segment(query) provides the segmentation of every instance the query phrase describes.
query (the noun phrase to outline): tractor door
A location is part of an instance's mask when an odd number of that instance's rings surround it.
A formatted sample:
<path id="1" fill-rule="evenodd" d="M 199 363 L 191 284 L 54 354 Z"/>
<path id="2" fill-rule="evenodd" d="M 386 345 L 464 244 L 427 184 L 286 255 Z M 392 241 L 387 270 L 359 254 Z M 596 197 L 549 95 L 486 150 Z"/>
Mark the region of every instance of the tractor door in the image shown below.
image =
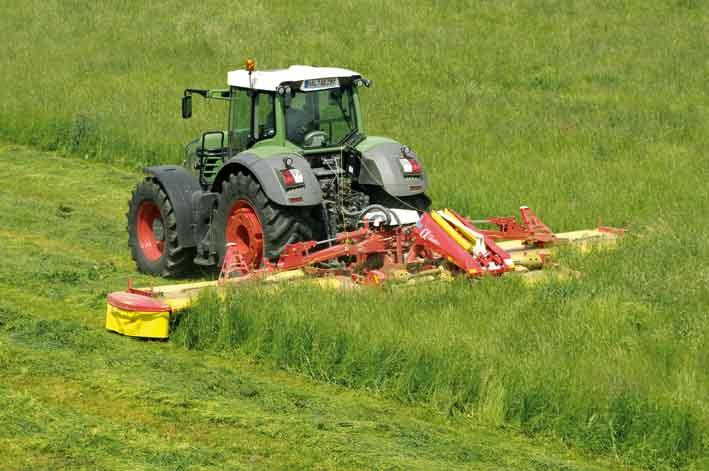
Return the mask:
<path id="1" fill-rule="evenodd" d="M 231 155 L 235 155 L 249 148 L 259 141 L 273 138 L 275 134 L 275 95 L 271 93 L 237 88 L 232 87 L 229 120 L 229 140 Z"/>
<path id="2" fill-rule="evenodd" d="M 260 91 L 253 93 L 252 100 L 253 105 L 252 109 L 253 119 L 251 138 L 254 143 L 260 141 L 273 138 L 276 134 L 275 115 L 275 95 L 272 93 Z"/>
<path id="3" fill-rule="evenodd" d="M 251 97 L 248 90 L 231 87 L 231 95 L 229 119 L 229 128 L 230 138 L 229 140 L 231 155 L 235 155 L 245 150 L 250 146 L 251 124 Z"/>

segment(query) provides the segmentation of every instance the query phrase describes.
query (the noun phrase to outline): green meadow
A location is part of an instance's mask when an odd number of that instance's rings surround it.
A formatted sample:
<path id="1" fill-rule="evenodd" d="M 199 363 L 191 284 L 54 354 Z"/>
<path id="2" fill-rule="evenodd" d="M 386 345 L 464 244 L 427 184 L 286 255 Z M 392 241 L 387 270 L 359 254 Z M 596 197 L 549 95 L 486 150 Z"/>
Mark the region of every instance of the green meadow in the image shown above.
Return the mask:
<path id="1" fill-rule="evenodd" d="M 178 2 L 85 1 L 3 2 L 0 25 L 5 46 L 0 51 L 1 205 L 5 219 L 0 228 L 0 443 L 9 453 L 10 469 L 235 469 L 267 468 L 378 469 L 707 469 L 709 447 L 709 216 L 709 3 L 697 0 L 602 1 L 352 2 L 293 4 L 281 1 L 234 5 L 208 0 L 188 7 Z M 250 56 L 263 69 L 298 63 L 349 67 L 375 81 L 362 95 L 366 133 L 393 137 L 415 149 L 428 171 L 434 208 L 448 206 L 473 217 L 514 214 L 522 203 L 531 207 L 557 232 L 609 224 L 630 230 L 614 251 L 560 252 L 557 263 L 581 274 L 576 279 L 549 278 L 533 287 L 514 277 L 348 292 L 324 291 L 303 285 L 239 290 L 221 304 L 209 296 L 175 322 L 170 343 L 134 341 L 102 331 L 105 293 L 123 287 L 128 276 L 143 285 L 168 282 L 135 273 L 125 241 L 126 202 L 144 164 L 181 162 L 183 145 L 204 130 L 225 126 L 226 108 L 196 101 L 193 120 L 180 120 L 179 100 L 185 87 L 218 88 Z"/>

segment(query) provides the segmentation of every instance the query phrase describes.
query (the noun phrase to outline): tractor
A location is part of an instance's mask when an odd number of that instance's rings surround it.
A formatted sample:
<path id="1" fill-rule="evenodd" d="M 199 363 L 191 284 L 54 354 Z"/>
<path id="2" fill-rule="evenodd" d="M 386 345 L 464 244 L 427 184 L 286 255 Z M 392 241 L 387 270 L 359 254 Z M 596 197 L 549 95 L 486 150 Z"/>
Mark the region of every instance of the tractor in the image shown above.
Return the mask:
<path id="1" fill-rule="evenodd" d="M 387 220 L 392 210 L 422 213 L 430 207 L 430 200 L 426 195 L 427 175 L 414 151 L 393 139 L 366 135 L 358 91 L 371 86 L 371 81 L 348 69 L 296 65 L 277 70 L 256 70 L 254 61 L 248 60 L 245 69 L 228 72 L 228 90 L 186 89 L 181 100 L 182 118 L 192 117 L 192 96 L 224 102 L 228 108 L 226 129 L 206 132 L 186 146 L 183 165 L 159 165 L 145 168 L 146 178 L 138 184 L 132 194 L 127 215 L 130 249 L 139 271 L 152 275 L 174 277 L 189 273 L 197 267 L 220 267 L 230 245 L 234 245 L 247 265 L 252 268 L 278 260 L 287 245 L 302 241 L 321 241 L 324 248 L 341 233 L 354 230 L 374 211 L 385 212 Z"/>

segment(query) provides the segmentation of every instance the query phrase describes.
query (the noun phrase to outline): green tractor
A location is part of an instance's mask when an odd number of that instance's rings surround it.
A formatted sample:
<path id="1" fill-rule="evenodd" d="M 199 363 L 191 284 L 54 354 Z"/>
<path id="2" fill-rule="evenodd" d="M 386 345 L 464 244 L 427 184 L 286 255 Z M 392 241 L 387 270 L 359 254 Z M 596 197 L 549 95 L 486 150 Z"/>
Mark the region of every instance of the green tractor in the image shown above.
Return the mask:
<path id="1" fill-rule="evenodd" d="M 355 229 L 369 213 L 381 210 L 403 224 L 407 212 L 415 214 L 428 209 L 431 200 L 426 196 L 427 178 L 420 161 L 409 148 L 391 139 L 366 135 L 359 100 L 359 90 L 372 84 L 357 72 L 339 68 L 292 66 L 286 69 L 255 71 L 251 60 L 246 68 L 228 73 L 228 89 L 216 90 L 186 89 L 182 101 L 182 118 L 191 118 L 193 95 L 224 102 L 228 107 L 227 130 L 208 131 L 186 146 L 184 166 L 164 165 L 145 168 L 146 178 L 134 189 L 127 214 L 130 249 L 138 269 L 145 273 L 162 276 L 178 276 L 193 270 L 195 266 L 219 266 L 225 256 L 227 244 L 234 244 L 248 265 L 256 268 L 266 261 L 275 262 L 287 244 L 308 240 L 329 241 L 338 233 Z"/>

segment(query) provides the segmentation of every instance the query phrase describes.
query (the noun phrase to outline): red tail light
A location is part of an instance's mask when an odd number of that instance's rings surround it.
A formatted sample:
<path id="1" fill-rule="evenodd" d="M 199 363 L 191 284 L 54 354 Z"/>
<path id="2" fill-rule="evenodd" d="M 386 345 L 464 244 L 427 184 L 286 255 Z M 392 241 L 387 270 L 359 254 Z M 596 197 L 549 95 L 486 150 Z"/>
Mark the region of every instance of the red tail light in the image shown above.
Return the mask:
<path id="1" fill-rule="evenodd" d="M 304 186 L 304 180 L 302 172 L 299 169 L 293 168 L 289 169 L 280 171 L 280 172 L 284 186 L 288 189 L 289 188 Z"/>
<path id="2" fill-rule="evenodd" d="M 412 167 L 412 173 L 415 174 L 420 174 L 421 172 L 421 166 L 419 162 L 415 159 L 409 159 L 410 162 Z"/>
<path id="3" fill-rule="evenodd" d="M 420 163 L 416 159 L 412 158 L 400 158 L 399 161 L 402 168 L 404 174 L 420 175 L 422 170 Z"/>

